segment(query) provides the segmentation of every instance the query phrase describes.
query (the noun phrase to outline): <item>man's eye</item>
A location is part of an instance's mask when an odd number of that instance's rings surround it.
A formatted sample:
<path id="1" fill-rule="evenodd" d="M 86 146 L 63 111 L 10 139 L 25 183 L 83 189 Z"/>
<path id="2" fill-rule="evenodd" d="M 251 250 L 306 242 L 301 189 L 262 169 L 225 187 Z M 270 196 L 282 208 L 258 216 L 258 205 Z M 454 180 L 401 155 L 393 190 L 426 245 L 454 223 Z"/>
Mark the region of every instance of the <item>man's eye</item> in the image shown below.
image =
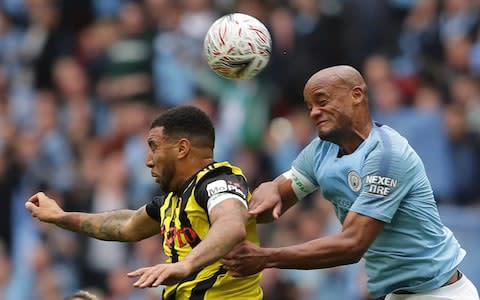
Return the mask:
<path id="1" fill-rule="evenodd" d="M 323 107 L 324 106 L 328 103 L 328 100 L 324 99 L 320 100 L 319 99 L 318 105 Z"/>

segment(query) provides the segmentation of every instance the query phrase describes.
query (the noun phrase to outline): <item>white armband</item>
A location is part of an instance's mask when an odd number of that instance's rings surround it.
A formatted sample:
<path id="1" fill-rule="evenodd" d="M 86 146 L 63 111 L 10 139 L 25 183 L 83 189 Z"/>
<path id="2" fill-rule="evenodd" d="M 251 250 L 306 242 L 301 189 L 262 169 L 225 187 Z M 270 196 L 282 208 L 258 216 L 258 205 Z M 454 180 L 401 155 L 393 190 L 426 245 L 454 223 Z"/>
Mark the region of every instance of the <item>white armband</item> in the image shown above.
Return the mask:
<path id="1" fill-rule="evenodd" d="M 207 210 L 209 215 L 211 211 L 216 205 L 228 199 L 235 199 L 239 201 L 248 209 L 248 205 L 246 200 L 236 194 L 226 192 L 224 193 L 220 193 L 212 195 L 208 200 L 207 205 Z"/>
<path id="2" fill-rule="evenodd" d="M 295 194 L 299 200 L 303 199 L 306 196 L 317 189 L 317 186 L 313 183 L 305 176 L 292 167 L 290 170 L 282 174 L 283 176 L 292 181 L 291 186 Z"/>

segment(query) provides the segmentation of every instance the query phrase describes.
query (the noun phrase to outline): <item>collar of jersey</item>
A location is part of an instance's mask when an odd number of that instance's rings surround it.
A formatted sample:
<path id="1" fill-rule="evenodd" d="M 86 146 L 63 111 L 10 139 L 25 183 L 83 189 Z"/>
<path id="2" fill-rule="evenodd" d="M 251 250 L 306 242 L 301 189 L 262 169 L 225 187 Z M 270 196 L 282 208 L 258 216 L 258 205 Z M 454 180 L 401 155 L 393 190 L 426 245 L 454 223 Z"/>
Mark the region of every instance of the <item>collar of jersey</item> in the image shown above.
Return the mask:
<path id="1" fill-rule="evenodd" d="M 195 181 L 197 174 L 206 168 L 216 163 L 216 161 L 215 161 L 211 163 L 203 167 L 203 168 L 199 170 L 182 183 L 179 187 L 174 193 L 175 195 L 180 196 L 186 191 L 191 184 Z"/>

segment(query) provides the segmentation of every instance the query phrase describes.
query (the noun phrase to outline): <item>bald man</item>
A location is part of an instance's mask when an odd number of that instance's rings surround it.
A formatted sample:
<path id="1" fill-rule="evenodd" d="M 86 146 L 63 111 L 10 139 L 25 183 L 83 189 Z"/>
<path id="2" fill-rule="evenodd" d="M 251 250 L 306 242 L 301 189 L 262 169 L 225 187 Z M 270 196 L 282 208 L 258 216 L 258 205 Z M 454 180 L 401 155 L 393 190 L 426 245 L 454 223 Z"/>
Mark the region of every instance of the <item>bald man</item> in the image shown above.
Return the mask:
<path id="1" fill-rule="evenodd" d="M 311 269 L 326 268 L 355 263 L 364 257 L 368 278 L 368 289 L 373 298 L 386 296 L 386 300 L 413 299 L 438 299 L 479 300 L 478 294 L 474 285 L 457 268 L 466 254 L 450 230 L 441 223 L 432 191 L 421 160 L 405 139 L 390 127 L 373 122 L 369 110 L 366 84 L 360 73 L 350 66 L 336 66 L 319 71 L 308 80 L 304 89 L 304 97 L 310 116 L 318 131 L 318 137 L 305 147 L 294 161 L 290 170 L 270 182 L 264 183 L 253 193 L 249 213 L 263 223 L 279 217 L 294 204 L 320 187 L 325 198 L 333 204 L 335 212 L 343 227 L 341 233 L 282 248 L 261 248 L 251 243 L 243 243 L 222 260 L 229 272 L 237 276 L 253 274 L 266 268 L 297 269 Z"/>

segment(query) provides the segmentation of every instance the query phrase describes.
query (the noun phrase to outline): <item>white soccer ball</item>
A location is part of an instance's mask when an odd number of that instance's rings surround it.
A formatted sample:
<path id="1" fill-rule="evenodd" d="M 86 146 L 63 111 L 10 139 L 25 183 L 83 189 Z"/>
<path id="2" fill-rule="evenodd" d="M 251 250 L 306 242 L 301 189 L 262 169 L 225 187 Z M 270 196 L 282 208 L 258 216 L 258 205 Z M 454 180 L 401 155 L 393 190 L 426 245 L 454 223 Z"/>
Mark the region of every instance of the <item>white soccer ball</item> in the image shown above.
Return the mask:
<path id="1" fill-rule="evenodd" d="M 271 47 L 272 43 L 270 34 L 266 27 L 258 20 L 252 16 L 240 13 L 233 13 L 221 17 L 214 22 L 209 29 L 205 37 L 204 44 L 204 55 L 209 66 L 213 71 L 219 75 L 228 79 L 241 80 L 252 78 L 264 69 L 268 63 L 271 53 Z"/>

